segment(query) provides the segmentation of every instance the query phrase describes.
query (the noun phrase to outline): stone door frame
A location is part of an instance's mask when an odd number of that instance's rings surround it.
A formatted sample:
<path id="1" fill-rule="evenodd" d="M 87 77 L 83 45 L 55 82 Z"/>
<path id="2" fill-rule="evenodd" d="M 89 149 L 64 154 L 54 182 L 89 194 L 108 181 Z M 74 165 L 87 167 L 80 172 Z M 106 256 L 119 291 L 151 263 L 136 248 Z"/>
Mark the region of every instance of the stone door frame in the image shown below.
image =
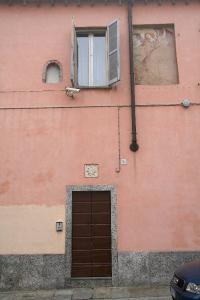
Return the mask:
<path id="1" fill-rule="evenodd" d="M 78 282 L 76 279 L 72 279 L 71 276 L 72 249 L 72 191 L 109 191 L 111 198 L 111 232 L 112 254 L 112 277 L 111 282 L 113 286 L 118 286 L 118 264 L 117 241 L 117 198 L 116 187 L 113 185 L 68 185 L 67 188 L 66 211 L 66 219 L 65 250 L 66 272 L 66 285 L 71 285 L 72 281 L 75 280 Z M 85 282 L 82 284 L 86 285 L 91 283 L 91 285 L 98 285 L 99 280 L 96 280 L 96 278 L 81 278 L 81 282 Z M 102 280 L 105 278 L 101 278 Z"/>

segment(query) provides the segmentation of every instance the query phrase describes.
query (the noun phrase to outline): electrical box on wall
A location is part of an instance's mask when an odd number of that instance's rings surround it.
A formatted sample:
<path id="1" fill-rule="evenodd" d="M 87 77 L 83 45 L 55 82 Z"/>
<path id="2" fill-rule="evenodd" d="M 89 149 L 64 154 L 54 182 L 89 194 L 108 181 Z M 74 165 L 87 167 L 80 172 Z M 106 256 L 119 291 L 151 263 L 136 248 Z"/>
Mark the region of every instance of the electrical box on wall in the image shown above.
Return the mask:
<path id="1" fill-rule="evenodd" d="M 56 221 L 56 231 L 58 232 L 62 232 L 63 230 L 63 222 L 62 221 L 58 221 L 57 223 Z"/>
<path id="2" fill-rule="evenodd" d="M 127 159 L 121 159 L 120 162 L 121 165 L 127 165 L 128 164 Z"/>

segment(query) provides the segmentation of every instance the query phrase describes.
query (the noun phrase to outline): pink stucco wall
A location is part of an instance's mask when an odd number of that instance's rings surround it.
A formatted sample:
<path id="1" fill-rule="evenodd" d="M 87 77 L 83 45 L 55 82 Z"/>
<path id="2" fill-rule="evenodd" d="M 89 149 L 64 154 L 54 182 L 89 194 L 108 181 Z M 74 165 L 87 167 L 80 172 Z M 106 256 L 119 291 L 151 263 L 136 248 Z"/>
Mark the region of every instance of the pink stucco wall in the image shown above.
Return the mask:
<path id="1" fill-rule="evenodd" d="M 139 151 L 134 153 L 129 150 L 131 138 L 131 126 L 127 17 L 126 7 L 117 5 L 73 6 L 56 5 L 55 8 L 45 4 L 38 8 L 32 5 L 0 6 L 0 35 L 1 39 L 0 56 L 1 61 L 0 78 L 0 133 L 1 137 L 0 158 L 0 228 L 4 228 L 4 233 L 0 235 L 0 253 L 64 253 L 64 232 L 59 235 L 55 232 L 55 222 L 59 219 L 65 220 L 66 185 L 115 184 L 117 189 L 117 213 L 118 249 L 130 251 L 198 250 L 200 245 L 199 212 L 200 206 L 199 201 L 200 193 L 199 182 L 200 172 L 199 163 L 200 136 L 198 135 L 200 106 L 200 74 L 199 3 L 187 5 L 178 3 L 177 5 L 165 4 L 161 6 L 155 4 L 135 5 L 133 9 L 133 19 L 135 24 L 175 24 L 176 47 L 179 76 L 179 84 L 166 86 L 136 86 L 136 110 Z M 77 26 L 104 26 L 116 19 L 120 19 L 121 80 L 114 89 L 82 90 L 73 100 L 65 95 L 64 87 L 70 85 L 70 58 L 72 15 Z M 53 59 L 59 60 L 63 67 L 63 82 L 59 84 L 46 84 L 42 82 L 43 67 L 47 61 Z M 86 163 L 99 163 L 100 173 L 98 178 L 88 179 L 84 178 L 84 167 Z M 180 104 L 184 98 L 189 98 L 193 104 L 189 109 L 182 108 Z M 121 167 L 119 173 L 119 135 L 121 158 L 127 159 L 128 164 Z M 17 232 L 17 239 L 12 238 Z"/>

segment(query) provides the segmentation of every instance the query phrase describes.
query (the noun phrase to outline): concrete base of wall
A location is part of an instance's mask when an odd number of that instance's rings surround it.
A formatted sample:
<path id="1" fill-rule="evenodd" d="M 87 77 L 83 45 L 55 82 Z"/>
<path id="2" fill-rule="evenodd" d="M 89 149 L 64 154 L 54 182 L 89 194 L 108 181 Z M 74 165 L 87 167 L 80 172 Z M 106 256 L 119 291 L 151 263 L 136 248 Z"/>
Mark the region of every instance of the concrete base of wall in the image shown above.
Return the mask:
<path id="1" fill-rule="evenodd" d="M 65 281 L 67 272 L 66 268 L 65 255 L 0 255 L 0 290 L 34 289 L 60 289 L 69 286 L 87 286 L 110 285 L 111 281 L 107 282 L 104 280 L 89 279 L 75 280 L 74 279 Z M 175 269 L 185 262 L 200 259 L 200 252 L 118 252 L 118 282 L 115 286 L 143 286 L 168 285 Z"/>
<path id="2" fill-rule="evenodd" d="M 0 255 L 0 290 L 6 290 L 29 289 L 37 289 L 64 288 L 65 284 L 65 255 Z"/>
<path id="3" fill-rule="evenodd" d="M 135 252 L 119 252 L 118 254 L 119 286 L 143 286 L 164 285 L 169 284 L 175 270 L 176 269 L 185 262 L 200 259 L 200 252 Z"/>

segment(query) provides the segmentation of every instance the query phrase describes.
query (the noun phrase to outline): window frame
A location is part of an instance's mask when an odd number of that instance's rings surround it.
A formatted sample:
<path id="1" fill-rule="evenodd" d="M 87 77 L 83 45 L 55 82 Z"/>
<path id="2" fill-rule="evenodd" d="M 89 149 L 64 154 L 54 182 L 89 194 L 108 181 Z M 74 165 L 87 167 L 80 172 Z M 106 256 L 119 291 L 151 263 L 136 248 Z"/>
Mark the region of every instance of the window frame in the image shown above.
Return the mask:
<path id="1" fill-rule="evenodd" d="M 120 80 L 120 60 L 119 25 L 119 20 L 114 20 L 106 26 L 96 27 L 75 27 L 74 21 L 73 24 L 72 32 L 71 51 L 71 72 L 70 76 L 72 84 L 72 86 L 80 88 L 89 89 L 98 89 L 111 88 L 114 84 Z M 105 64 L 106 70 L 105 68 L 106 76 L 106 84 L 97 86 L 91 84 L 93 80 L 92 71 L 90 66 L 89 77 L 90 79 L 92 75 L 92 80 L 89 80 L 89 84 L 87 86 L 85 85 L 79 85 L 78 80 L 78 55 L 77 36 L 80 34 L 85 34 L 89 36 L 91 33 L 91 36 L 96 34 L 101 33 L 105 34 L 106 41 L 105 50 Z M 109 52 L 109 41 L 110 27 L 116 23 L 116 37 L 114 37 L 117 45 L 115 52 L 117 51 L 117 57 L 115 61 L 115 72 L 117 69 L 117 75 L 111 81 L 109 78 L 110 74 L 110 55 L 112 55 L 112 51 Z"/>
<path id="2" fill-rule="evenodd" d="M 78 82 L 78 62 L 77 65 L 77 83 L 79 88 L 84 88 L 88 89 L 95 88 L 109 88 L 108 81 L 108 68 L 107 49 L 107 28 L 105 27 L 96 27 L 98 28 L 91 27 L 83 28 L 77 27 L 76 30 L 76 35 L 78 39 L 79 35 L 83 34 L 87 35 L 88 39 L 88 53 L 89 59 L 88 61 L 89 65 L 88 69 L 89 73 L 88 76 L 88 80 L 89 84 L 87 85 L 79 85 Z M 104 85 L 99 85 L 95 86 L 93 83 L 94 79 L 93 72 L 93 68 L 94 48 L 94 43 L 93 45 L 94 35 L 96 34 L 104 34 L 106 42 L 105 45 L 105 64 L 106 70 L 105 68 L 106 80 L 106 84 Z M 77 50 L 77 54 L 78 56 L 78 52 Z"/>

